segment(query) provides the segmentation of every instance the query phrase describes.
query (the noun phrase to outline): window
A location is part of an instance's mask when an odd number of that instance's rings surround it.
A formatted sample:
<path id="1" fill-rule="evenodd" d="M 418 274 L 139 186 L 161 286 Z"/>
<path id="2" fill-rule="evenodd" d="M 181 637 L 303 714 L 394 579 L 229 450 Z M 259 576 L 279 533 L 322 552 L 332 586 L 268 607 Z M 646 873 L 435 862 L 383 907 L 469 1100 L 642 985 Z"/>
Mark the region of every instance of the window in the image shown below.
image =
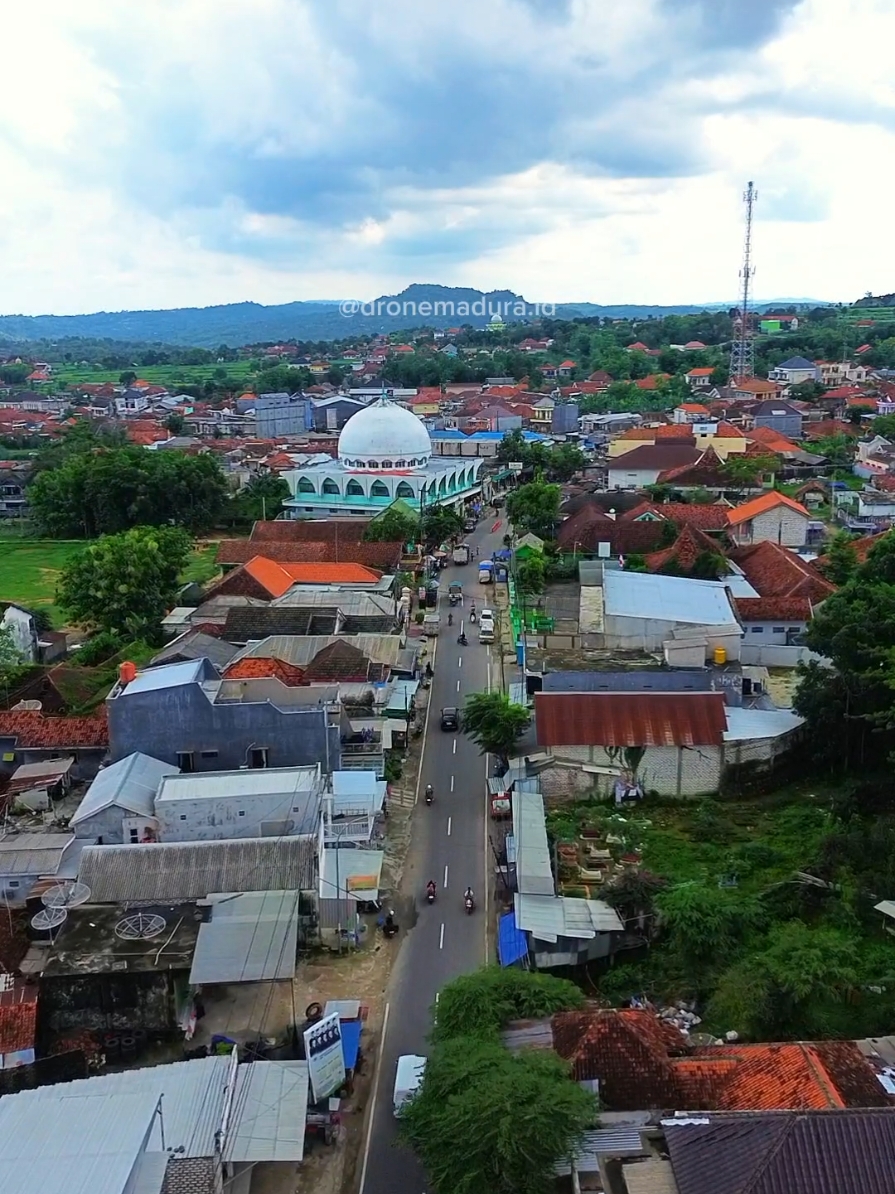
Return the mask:
<path id="1" fill-rule="evenodd" d="M 217 750 L 204 750 L 200 752 L 202 758 L 217 758 L 219 753 Z"/>
<path id="2" fill-rule="evenodd" d="M 238 812 L 238 816 L 243 818 L 246 814 L 245 815 L 245 810 L 239 810 Z"/>
<path id="3" fill-rule="evenodd" d="M 298 488 L 298 492 L 303 493 L 315 493 L 316 491 L 315 487 L 312 481 L 305 477 L 299 479 Z"/>
<path id="4" fill-rule="evenodd" d="M 253 769 L 260 769 L 268 767 L 268 748 L 251 748 L 249 753 L 250 757 L 249 765 Z"/>
<path id="5" fill-rule="evenodd" d="M 194 752 L 190 751 L 177 751 L 177 765 L 181 772 L 194 772 Z"/>
<path id="6" fill-rule="evenodd" d="M 9 880 L 8 884 L 9 888 L 17 888 L 21 885 L 19 880 Z"/>
<path id="7" fill-rule="evenodd" d="M 322 487 L 322 492 L 325 494 L 334 495 L 338 495 L 340 492 L 338 484 L 333 479 L 328 478 L 324 480 Z"/>
<path id="8" fill-rule="evenodd" d="M 371 485 L 370 494 L 371 497 L 383 497 L 388 498 L 390 495 L 387 487 L 384 482 L 377 480 Z"/>
<path id="9" fill-rule="evenodd" d="M 179 819 L 182 821 L 186 821 L 187 817 L 186 814 L 180 814 L 180 815 Z"/>
<path id="10" fill-rule="evenodd" d="M 763 633 L 763 626 L 754 626 L 749 629 L 752 634 L 758 634 Z"/>
<path id="11" fill-rule="evenodd" d="M 380 466 L 378 461 L 370 459 L 368 459 L 366 463 L 366 467 L 372 469 L 378 469 Z"/>
<path id="12" fill-rule="evenodd" d="M 773 633 L 778 634 L 783 634 L 786 632 L 786 628 L 781 626 L 781 627 L 773 627 Z"/>
<path id="13" fill-rule="evenodd" d="M 354 479 L 350 479 L 347 484 L 346 489 L 346 494 L 350 496 L 363 496 L 364 491 L 360 483 Z"/>
<path id="14" fill-rule="evenodd" d="M 296 813 L 300 812 L 300 808 L 296 806 L 295 805 L 292 809 L 292 813 Z"/>
<path id="15" fill-rule="evenodd" d="M 138 844 L 139 840 L 139 830 L 132 828 L 129 831 L 129 835 L 131 844 Z"/>
<path id="16" fill-rule="evenodd" d="M 396 498 L 414 498 L 413 487 L 405 481 L 401 481 L 397 486 L 395 492 Z"/>
<path id="17" fill-rule="evenodd" d="M 390 469 L 394 467 L 392 460 L 383 460 L 381 466 L 384 469 Z"/>

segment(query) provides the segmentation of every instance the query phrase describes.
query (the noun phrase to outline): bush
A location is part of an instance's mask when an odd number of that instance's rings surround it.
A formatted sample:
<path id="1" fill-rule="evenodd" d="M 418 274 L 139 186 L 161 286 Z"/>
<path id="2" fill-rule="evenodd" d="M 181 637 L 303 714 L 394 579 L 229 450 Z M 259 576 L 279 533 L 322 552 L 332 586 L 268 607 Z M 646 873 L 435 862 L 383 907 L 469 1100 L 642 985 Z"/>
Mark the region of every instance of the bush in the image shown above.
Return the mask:
<path id="1" fill-rule="evenodd" d="M 98 665 L 107 661 L 120 652 L 124 646 L 122 639 L 117 635 L 109 631 L 102 631 L 88 639 L 78 650 L 75 654 L 75 662 L 80 665 L 89 667 Z"/>

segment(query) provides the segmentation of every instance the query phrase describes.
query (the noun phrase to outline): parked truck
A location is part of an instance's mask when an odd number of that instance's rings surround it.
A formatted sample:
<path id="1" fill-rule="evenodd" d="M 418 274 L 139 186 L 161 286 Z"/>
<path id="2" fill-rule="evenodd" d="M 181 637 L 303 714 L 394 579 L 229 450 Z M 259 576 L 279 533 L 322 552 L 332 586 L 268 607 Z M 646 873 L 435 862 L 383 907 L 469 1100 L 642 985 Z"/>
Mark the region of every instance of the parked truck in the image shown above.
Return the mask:
<path id="1" fill-rule="evenodd" d="M 470 558 L 470 549 L 468 543 L 459 544 L 453 549 L 452 558 L 454 565 L 464 565 L 468 563 Z"/>
<path id="2" fill-rule="evenodd" d="M 489 584 L 493 582 L 494 565 L 492 561 L 488 560 L 484 560 L 479 563 L 478 580 L 480 584 Z"/>

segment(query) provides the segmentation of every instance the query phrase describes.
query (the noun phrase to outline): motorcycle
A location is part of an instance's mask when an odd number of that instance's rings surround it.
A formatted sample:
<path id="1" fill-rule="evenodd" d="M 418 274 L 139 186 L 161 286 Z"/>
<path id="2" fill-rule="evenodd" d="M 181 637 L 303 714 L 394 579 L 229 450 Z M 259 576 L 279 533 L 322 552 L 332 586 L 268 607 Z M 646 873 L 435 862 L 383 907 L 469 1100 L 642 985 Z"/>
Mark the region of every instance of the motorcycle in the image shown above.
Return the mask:
<path id="1" fill-rule="evenodd" d="M 434 795 L 434 790 L 430 784 L 426 789 L 425 796 L 425 800 L 427 805 L 431 805 L 433 803 Z"/>
<path id="2" fill-rule="evenodd" d="M 471 914 L 474 912 L 475 904 L 474 898 L 470 895 L 464 896 L 464 907 L 467 914 Z"/>
<path id="3" fill-rule="evenodd" d="M 387 939 L 396 935 L 400 929 L 394 918 L 393 912 L 389 912 L 384 919 L 382 926 L 384 935 Z"/>
<path id="4" fill-rule="evenodd" d="M 458 637 L 457 641 L 459 645 L 464 646 L 468 645 L 467 637 L 465 633 L 461 633 Z"/>
<path id="5" fill-rule="evenodd" d="M 427 901 L 430 905 L 434 903 L 436 894 L 436 889 L 434 883 L 427 885 L 426 896 Z"/>
<path id="6" fill-rule="evenodd" d="M 470 623 L 475 624 L 477 620 L 477 616 L 475 612 L 476 611 L 472 611 L 470 615 Z"/>

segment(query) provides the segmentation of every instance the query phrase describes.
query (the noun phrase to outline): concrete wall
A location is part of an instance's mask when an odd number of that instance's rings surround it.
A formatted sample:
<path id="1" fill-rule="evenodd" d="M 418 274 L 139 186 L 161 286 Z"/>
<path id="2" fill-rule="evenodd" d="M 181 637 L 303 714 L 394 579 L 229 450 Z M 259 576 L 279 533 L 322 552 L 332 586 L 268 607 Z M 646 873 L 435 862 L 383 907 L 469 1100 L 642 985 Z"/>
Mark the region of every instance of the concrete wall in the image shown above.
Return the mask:
<path id="1" fill-rule="evenodd" d="M 692 747 L 648 747 L 636 773 L 646 792 L 655 791 L 661 795 L 678 796 L 695 796 L 716 791 L 720 786 L 722 771 L 722 748 L 713 746 L 696 746 Z M 610 795 L 618 772 L 625 768 L 622 755 L 601 746 L 565 746 L 552 749 L 548 752 L 557 760 L 603 768 L 605 772 L 586 773 L 592 785 L 603 795 Z"/>
<path id="2" fill-rule="evenodd" d="M 40 876 L 39 873 L 7 875 L 0 873 L 0 895 L 3 899 L 13 902 L 20 902 L 25 900 L 28 894 Z"/>
<path id="3" fill-rule="evenodd" d="M 123 833 L 122 823 L 126 814 L 125 810 L 117 806 L 113 806 L 96 813 L 72 827 L 77 838 L 101 838 L 103 844 L 124 844 L 125 840 Z"/>
<path id="4" fill-rule="evenodd" d="M 612 649 L 629 649 L 662 652 L 665 641 L 674 639 L 676 629 L 682 637 L 705 637 L 707 658 L 711 656 L 715 646 L 723 646 L 727 652 L 727 658 L 731 660 L 740 659 L 741 639 L 738 627 L 702 626 L 695 624 L 680 624 L 667 620 L 639 618 L 616 614 L 604 614 L 603 638 L 606 647 Z"/>
<path id="5" fill-rule="evenodd" d="M 772 646 L 787 646 L 787 634 L 802 633 L 806 628 L 807 622 L 794 623 L 781 619 L 779 623 L 765 622 L 743 622 L 745 635 L 744 639 L 743 650 L 754 647 Z"/>
<path id="6" fill-rule="evenodd" d="M 327 711 L 319 708 L 282 710 L 267 702 L 214 704 L 197 684 L 188 684 L 149 692 L 125 693 L 107 701 L 112 762 L 138 751 L 178 766 L 178 752 L 192 752 L 195 771 L 236 770 L 247 764 L 250 749 L 267 747 L 269 767 L 301 766 L 321 763 L 325 770 L 339 767 L 339 725 L 330 726 L 327 751 Z"/>
<path id="7" fill-rule="evenodd" d="M 301 830 L 306 797 L 302 791 L 295 797 L 281 794 L 195 799 L 163 799 L 156 802 L 159 841 L 163 843 L 221 840 L 264 836 L 264 826 L 276 826 L 274 832 L 278 835 L 289 835 Z"/>
<path id="8" fill-rule="evenodd" d="M 824 663 L 824 658 L 803 646 L 785 646 L 766 644 L 758 644 L 748 641 L 743 644 L 741 659 L 743 664 L 771 667 L 795 668 L 799 663 L 813 661 Z"/>
<path id="9" fill-rule="evenodd" d="M 624 469 L 623 458 L 617 464 L 611 461 L 608 471 L 608 489 L 632 490 L 641 489 L 648 485 L 655 484 L 660 470 L 656 469 Z M 636 446 L 642 446 L 639 442 Z"/>
<path id="10" fill-rule="evenodd" d="M 751 521 L 751 530 L 748 523 L 736 531 L 736 537 L 740 542 L 755 543 L 767 541 L 786 547 L 802 547 L 807 540 L 808 518 L 785 506 L 779 506 L 758 516 Z"/>

